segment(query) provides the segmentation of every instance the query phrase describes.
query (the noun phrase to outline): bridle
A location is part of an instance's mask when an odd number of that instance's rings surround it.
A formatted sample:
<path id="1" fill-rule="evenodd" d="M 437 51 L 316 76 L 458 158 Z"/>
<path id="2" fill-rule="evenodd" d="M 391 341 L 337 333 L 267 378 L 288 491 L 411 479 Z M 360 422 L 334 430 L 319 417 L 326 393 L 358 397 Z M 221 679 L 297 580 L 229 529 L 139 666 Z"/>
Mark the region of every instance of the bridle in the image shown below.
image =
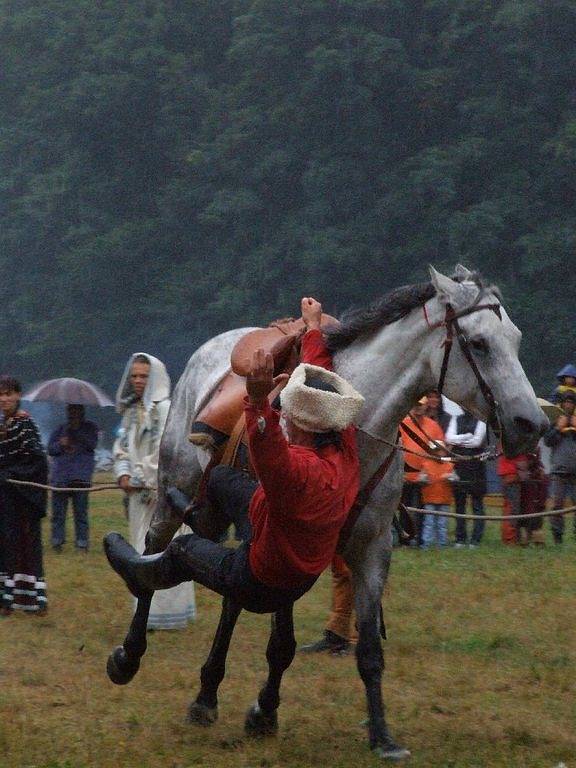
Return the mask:
<path id="1" fill-rule="evenodd" d="M 498 404 L 491 389 L 483 377 L 470 350 L 470 343 L 458 322 L 461 318 L 479 311 L 492 310 L 502 322 L 501 306 L 498 302 L 481 304 L 482 289 L 479 285 L 479 292 L 472 304 L 462 310 L 456 311 L 451 304 L 447 304 L 444 320 L 431 324 L 427 314 L 425 303 L 422 305 L 425 319 L 430 330 L 446 327 L 446 337 L 443 344 L 445 350 L 437 389 L 438 393 L 442 394 L 454 338 L 456 338 L 464 356 L 472 370 L 489 409 L 488 421 L 498 441 L 502 433 L 498 412 Z M 342 552 L 357 520 L 370 498 L 373 492 L 387 472 L 400 445 L 397 438 L 385 460 L 378 468 L 358 495 L 340 534 L 338 551 Z M 485 459 L 490 457 L 487 453 Z"/>
<path id="2" fill-rule="evenodd" d="M 474 374 L 481 392 L 489 408 L 489 416 L 487 421 L 497 437 L 500 438 L 501 428 L 498 412 L 498 404 L 490 387 L 481 374 L 470 348 L 470 342 L 460 326 L 459 319 L 479 311 L 492 310 L 502 322 L 501 306 L 498 302 L 480 304 L 481 290 L 478 295 L 473 303 L 462 310 L 456 311 L 451 304 L 447 304 L 444 320 L 431 324 L 424 304 L 423 307 L 424 316 L 430 329 L 446 327 L 446 337 L 443 343 L 444 353 L 437 389 L 438 393 L 442 395 L 454 338 L 456 338 L 463 354 Z"/>

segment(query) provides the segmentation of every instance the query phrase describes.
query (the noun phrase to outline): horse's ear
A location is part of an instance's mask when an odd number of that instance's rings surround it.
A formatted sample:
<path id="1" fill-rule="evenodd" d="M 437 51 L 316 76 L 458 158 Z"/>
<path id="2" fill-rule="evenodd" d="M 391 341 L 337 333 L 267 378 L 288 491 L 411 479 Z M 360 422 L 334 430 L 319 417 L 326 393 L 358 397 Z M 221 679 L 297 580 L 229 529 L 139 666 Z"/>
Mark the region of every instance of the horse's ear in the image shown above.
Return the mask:
<path id="1" fill-rule="evenodd" d="M 454 271 L 454 276 L 462 281 L 469 279 L 473 276 L 473 272 L 461 264 L 457 264 Z"/>
<path id="2" fill-rule="evenodd" d="M 433 266 L 429 265 L 429 270 L 431 282 L 436 290 L 438 299 L 444 303 L 450 303 L 457 292 L 459 286 L 457 282 L 446 276 L 438 272 Z"/>

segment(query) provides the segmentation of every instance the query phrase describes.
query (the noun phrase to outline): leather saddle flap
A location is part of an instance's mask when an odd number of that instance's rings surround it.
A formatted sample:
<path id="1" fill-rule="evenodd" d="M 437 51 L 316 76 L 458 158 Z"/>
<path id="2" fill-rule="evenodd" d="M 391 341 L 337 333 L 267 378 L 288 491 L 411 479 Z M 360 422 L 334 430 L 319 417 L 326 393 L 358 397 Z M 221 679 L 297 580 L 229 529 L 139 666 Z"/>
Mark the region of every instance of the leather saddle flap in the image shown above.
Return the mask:
<path id="1" fill-rule="evenodd" d="M 296 346 L 306 328 L 302 318 L 295 320 L 289 318 L 271 323 L 269 327 L 255 330 L 242 337 L 236 344 L 231 354 L 231 366 L 233 371 L 240 376 L 247 376 L 251 367 L 252 357 L 255 350 L 260 348 L 272 354 L 274 358 L 274 372 L 276 376 L 282 372 L 290 372 L 299 363 L 299 351 Z M 338 320 L 330 315 L 323 314 L 321 322 L 322 327 L 338 324 Z"/>

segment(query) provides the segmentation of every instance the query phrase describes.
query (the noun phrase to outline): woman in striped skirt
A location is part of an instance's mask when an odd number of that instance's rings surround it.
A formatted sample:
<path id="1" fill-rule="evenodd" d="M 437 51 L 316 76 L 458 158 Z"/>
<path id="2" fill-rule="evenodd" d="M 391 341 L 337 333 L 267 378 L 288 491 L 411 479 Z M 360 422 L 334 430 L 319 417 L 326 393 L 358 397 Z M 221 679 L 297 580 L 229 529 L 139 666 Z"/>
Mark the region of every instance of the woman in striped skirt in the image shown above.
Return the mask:
<path id="1" fill-rule="evenodd" d="M 0 379 L 0 615 L 9 616 L 15 608 L 36 614 L 45 612 L 47 607 L 42 553 L 41 520 L 46 514 L 46 491 L 35 487 L 13 484 L 11 480 L 29 481 L 43 484 L 47 483 L 47 460 L 36 425 L 29 415 L 20 409 L 21 384 L 12 377 L 2 375 Z"/>

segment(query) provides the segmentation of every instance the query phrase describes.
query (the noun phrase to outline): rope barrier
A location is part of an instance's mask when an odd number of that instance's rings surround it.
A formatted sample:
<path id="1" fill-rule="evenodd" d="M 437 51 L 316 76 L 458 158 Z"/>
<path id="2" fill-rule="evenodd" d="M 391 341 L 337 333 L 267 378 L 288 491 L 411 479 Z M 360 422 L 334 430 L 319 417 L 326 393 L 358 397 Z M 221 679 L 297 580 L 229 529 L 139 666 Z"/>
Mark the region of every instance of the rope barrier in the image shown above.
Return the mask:
<path id="1" fill-rule="evenodd" d="M 551 517 L 557 515 L 564 515 L 572 512 L 576 512 L 576 505 L 558 510 L 547 510 L 542 512 L 517 515 L 475 515 L 461 514 L 453 512 L 443 512 L 439 510 L 429 510 L 418 508 L 405 506 L 404 509 L 409 512 L 445 517 L 468 520 L 501 521 L 518 519 L 523 520 L 542 517 Z M 61 487 L 46 485 L 29 481 L 23 481 L 10 479 L 5 481 L 15 485 L 35 487 L 45 490 L 60 492 L 94 492 L 106 490 L 122 490 L 117 484 L 101 484 L 84 488 L 72 487 Z M 133 490 L 156 490 L 148 488 L 143 489 L 136 488 Z"/>
<path id="2" fill-rule="evenodd" d="M 30 481 L 24 481 L 12 479 L 9 479 L 5 482 L 15 485 L 32 487 L 59 492 L 95 492 L 105 490 L 123 490 L 116 484 L 101 484 L 85 487 L 60 487 L 42 484 Z M 141 489 L 135 488 L 135 490 L 145 490 Z M 155 490 L 153 489 L 145 489 L 148 490 Z"/>
<path id="3" fill-rule="evenodd" d="M 548 510 L 541 512 L 516 515 L 475 515 L 461 514 L 453 512 L 443 512 L 439 510 L 429 510 L 405 506 L 404 509 L 409 512 L 445 517 L 469 520 L 498 521 L 525 520 L 533 518 L 548 517 L 568 514 L 572 512 L 576 512 L 576 506 L 573 506 L 557 510 Z"/>

